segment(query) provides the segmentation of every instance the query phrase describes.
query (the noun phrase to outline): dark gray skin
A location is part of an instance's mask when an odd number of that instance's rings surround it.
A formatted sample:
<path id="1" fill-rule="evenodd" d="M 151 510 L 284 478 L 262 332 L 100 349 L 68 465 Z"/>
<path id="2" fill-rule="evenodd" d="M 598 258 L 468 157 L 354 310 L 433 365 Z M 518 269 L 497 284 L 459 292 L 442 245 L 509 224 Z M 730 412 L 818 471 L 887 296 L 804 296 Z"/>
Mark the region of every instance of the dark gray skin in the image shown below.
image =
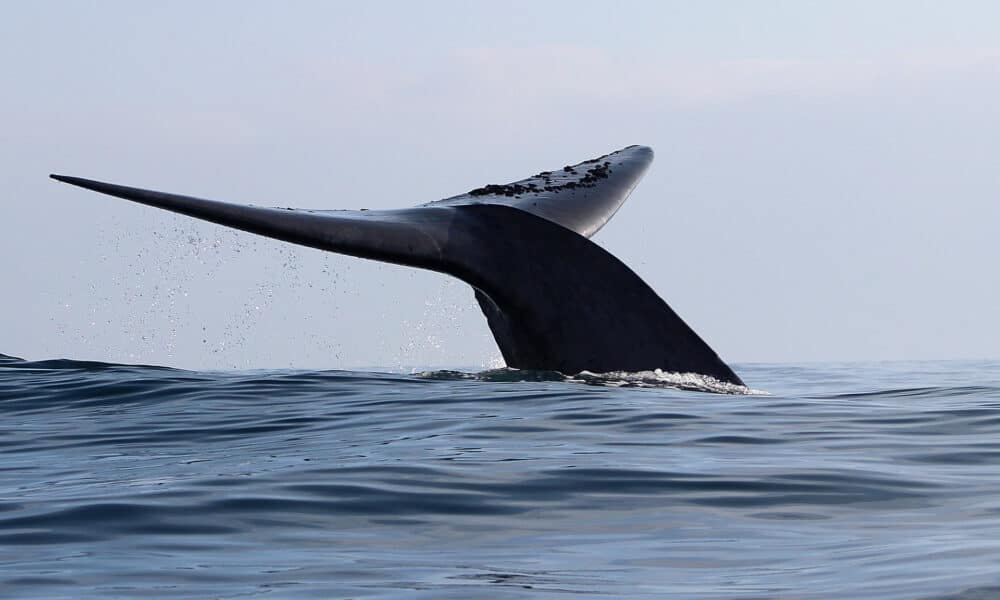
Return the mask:
<path id="1" fill-rule="evenodd" d="M 315 211 L 251 207 L 152 191 L 52 174 L 54 179 L 96 191 L 289 242 L 353 256 L 432 270 L 452 275 L 472 286 L 508 367 L 558 371 L 563 373 L 660 370 L 707 375 L 738 386 L 744 383 L 693 330 L 628 267 L 588 239 L 613 216 L 650 165 L 652 150 L 634 145 L 606 156 L 509 184 L 487 186 L 459 196 L 408 209 L 381 211 Z"/>

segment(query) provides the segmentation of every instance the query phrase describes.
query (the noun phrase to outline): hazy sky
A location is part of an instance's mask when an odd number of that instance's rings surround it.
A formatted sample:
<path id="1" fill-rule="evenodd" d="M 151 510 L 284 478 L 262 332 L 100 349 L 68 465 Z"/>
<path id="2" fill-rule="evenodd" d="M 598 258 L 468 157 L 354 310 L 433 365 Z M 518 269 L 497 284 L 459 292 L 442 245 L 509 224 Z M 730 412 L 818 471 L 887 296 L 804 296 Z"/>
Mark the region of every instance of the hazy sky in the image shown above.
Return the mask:
<path id="1" fill-rule="evenodd" d="M 616 217 L 594 239 L 631 266 L 728 361 L 1000 358 L 1000 282 L 997 266 L 1000 219 L 1000 2 L 793 1 L 781 2 L 7 2 L 0 20 L 0 251 L 4 317 L 0 322 L 0 352 L 34 358 L 66 357 L 199 368 L 487 365 L 500 357 L 469 288 L 444 276 L 299 248 L 58 184 L 45 176 L 57 172 L 235 202 L 316 208 L 402 208 L 596 156 L 632 143 L 650 145 L 658 154 L 651 170 Z"/>

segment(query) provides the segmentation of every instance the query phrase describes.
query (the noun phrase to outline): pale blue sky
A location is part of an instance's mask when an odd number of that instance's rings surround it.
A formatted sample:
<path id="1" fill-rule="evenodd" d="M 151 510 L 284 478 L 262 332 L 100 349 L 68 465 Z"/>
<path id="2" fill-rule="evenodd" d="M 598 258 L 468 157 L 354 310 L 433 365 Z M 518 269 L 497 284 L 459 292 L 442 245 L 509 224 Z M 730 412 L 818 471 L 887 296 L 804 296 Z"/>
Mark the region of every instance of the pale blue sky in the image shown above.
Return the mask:
<path id="1" fill-rule="evenodd" d="M 6 318 L 0 321 L 0 352 L 36 358 L 57 356 L 202 368 L 231 367 L 480 366 L 500 357 L 468 287 L 439 275 L 301 249 L 56 184 L 45 177 L 52 171 L 259 205 L 341 208 L 409 206 L 585 159 L 630 144 L 650 144 L 658 154 L 651 171 L 616 217 L 594 239 L 636 269 L 727 361 L 1000 358 L 1000 279 L 996 275 L 1000 195 L 1000 5 L 994 2 L 799 2 L 343 2 L 6 3 L 0 23 L 0 190 L 0 246 Z"/>

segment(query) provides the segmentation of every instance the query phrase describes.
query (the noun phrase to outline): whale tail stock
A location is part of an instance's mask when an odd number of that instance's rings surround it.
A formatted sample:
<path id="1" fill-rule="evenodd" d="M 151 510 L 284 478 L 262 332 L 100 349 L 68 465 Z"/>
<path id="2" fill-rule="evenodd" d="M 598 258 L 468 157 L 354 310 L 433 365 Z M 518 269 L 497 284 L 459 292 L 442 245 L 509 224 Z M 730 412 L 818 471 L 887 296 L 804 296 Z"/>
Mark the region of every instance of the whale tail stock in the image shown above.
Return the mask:
<path id="1" fill-rule="evenodd" d="M 507 365 L 516 368 L 553 370 L 565 373 L 655 370 L 697 373 L 742 386 L 743 382 L 694 331 L 627 266 L 588 239 L 612 217 L 647 170 L 654 154 L 648 147 L 632 146 L 607 155 L 505 185 L 490 185 L 450 198 L 400 210 L 327 211 L 253 207 L 129 187 L 55 174 L 54 179 L 80 187 L 289 242 L 358 257 L 428 269 L 452 275 L 471 285 Z"/>

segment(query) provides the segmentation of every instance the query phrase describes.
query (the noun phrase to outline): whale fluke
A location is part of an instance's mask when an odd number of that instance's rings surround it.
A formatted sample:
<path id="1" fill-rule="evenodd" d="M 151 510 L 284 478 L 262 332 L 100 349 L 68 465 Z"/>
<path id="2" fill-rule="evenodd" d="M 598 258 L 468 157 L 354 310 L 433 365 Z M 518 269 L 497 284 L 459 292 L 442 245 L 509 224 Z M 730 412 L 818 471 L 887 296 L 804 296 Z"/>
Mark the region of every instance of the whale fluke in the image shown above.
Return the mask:
<path id="1" fill-rule="evenodd" d="M 60 175 L 50 175 L 58 181 L 273 238 L 348 255 L 432 270 L 452 275 L 471 285 L 508 367 L 551 370 L 565 373 L 655 370 L 698 373 L 741 386 L 743 382 L 694 331 L 627 266 L 588 239 L 612 217 L 647 170 L 654 154 L 648 147 L 632 146 L 616 152 L 508 184 L 491 184 L 451 198 L 400 210 L 305 210 L 255 207 L 141 189 Z"/>

